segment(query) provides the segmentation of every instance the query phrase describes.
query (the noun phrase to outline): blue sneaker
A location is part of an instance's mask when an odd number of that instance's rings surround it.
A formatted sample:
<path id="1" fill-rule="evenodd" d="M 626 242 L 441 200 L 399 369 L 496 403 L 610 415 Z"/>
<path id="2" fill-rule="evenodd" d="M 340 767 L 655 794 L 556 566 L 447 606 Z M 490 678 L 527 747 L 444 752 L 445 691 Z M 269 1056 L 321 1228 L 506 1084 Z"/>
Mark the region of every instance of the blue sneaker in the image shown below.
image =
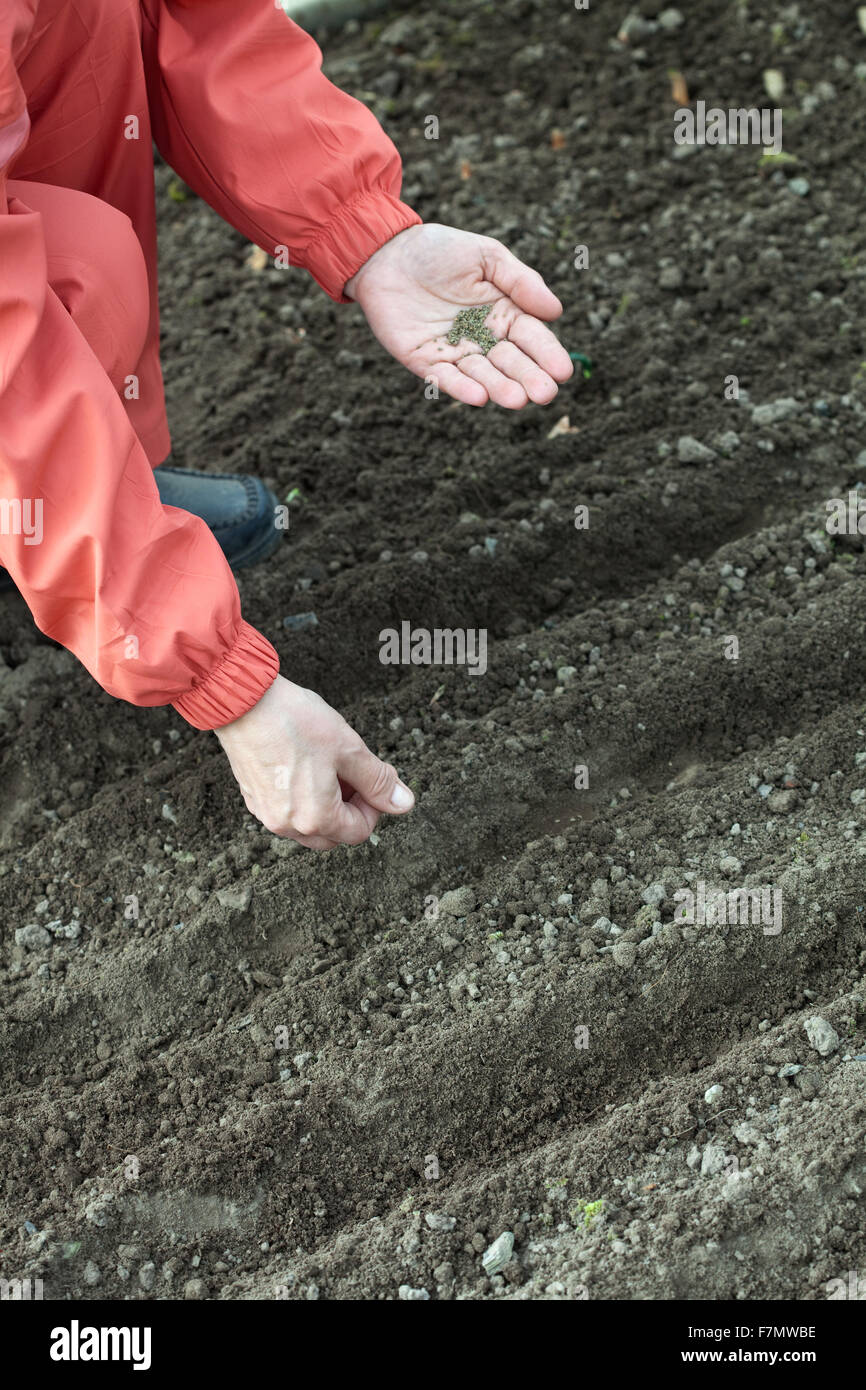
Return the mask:
<path id="1" fill-rule="evenodd" d="M 153 471 L 161 500 L 164 504 L 191 512 L 204 520 L 213 532 L 232 568 L 237 570 L 254 565 L 268 557 L 280 543 L 282 532 L 276 525 L 278 501 L 273 492 L 259 480 L 249 475 L 211 474 L 161 465 Z M 15 586 L 7 571 L 0 566 L 0 591 L 14 590 Z"/>
<path id="2" fill-rule="evenodd" d="M 164 504 L 188 511 L 204 520 L 214 534 L 233 569 L 249 567 L 267 558 L 281 542 L 282 530 L 277 528 L 277 497 L 260 480 L 248 475 L 211 474 L 162 465 L 153 471 L 161 500 Z"/>

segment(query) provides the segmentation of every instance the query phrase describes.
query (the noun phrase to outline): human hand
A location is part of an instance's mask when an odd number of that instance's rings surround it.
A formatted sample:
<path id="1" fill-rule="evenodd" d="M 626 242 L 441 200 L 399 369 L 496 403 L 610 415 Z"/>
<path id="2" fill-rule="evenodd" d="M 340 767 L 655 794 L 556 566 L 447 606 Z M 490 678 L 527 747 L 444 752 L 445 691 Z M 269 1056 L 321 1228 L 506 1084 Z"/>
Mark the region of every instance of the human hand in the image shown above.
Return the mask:
<path id="1" fill-rule="evenodd" d="M 481 406 L 490 401 L 510 409 L 550 402 L 574 371 L 569 355 L 542 320 L 554 320 L 562 314 L 562 305 L 537 272 L 516 259 L 504 245 L 494 239 L 437 224 L 422 224 L 407 228 L 377 250 L 346 285 L 344 292 L 360 304 L 376 337 L 396 359 L 419 377 L 434 377 L 442 391 L 467 404 Z M 492 304 L 484 324 L 498 341 L 485 356 L 479 345 L 465 338 L 452 346 L 446 339 L 459 311 Z"/>
<path id="2" fill-rule="evenodd" d="M 249 811 L 272 833 L 317 850 L 328 850 L 339 844 L 358 844 L 369 838 L 381 813 L 402 814 L 414 806 L 414 794 L 400 781 L 394 768 L 377 758 L 341 716 L 314 693 L 278 676 L 258 702 L 239 718 L 215 730 L 237 780 Z"/>

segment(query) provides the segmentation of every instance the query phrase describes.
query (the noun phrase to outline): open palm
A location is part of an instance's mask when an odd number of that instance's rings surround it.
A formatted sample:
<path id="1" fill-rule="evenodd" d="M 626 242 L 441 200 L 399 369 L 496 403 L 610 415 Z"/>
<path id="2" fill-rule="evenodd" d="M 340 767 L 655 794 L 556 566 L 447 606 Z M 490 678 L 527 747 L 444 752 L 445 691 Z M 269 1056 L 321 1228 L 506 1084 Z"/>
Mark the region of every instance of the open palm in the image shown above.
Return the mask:
<path id="1" fill-rule="evenodd" d="M 381 247 L 346 285 L 346 293 L 360 304 L 377 339 L 402 364 L 421 378 L 433 378 L 440 389 L 463 403 L 481 407 L 489 401 L 510 409 L 550 402 L 573 371 L 571 358 L 544 322 L 560 317 L 562 306 L 537 272 L 520 262 L 497 240 L 437 224 L 424 224 L 408 228 Z M 497 341 L 486 356 L 479 345 L 465 338 L 452 346 L 446 338 L 460 310 L 491 304 L 485 324 Z"/>

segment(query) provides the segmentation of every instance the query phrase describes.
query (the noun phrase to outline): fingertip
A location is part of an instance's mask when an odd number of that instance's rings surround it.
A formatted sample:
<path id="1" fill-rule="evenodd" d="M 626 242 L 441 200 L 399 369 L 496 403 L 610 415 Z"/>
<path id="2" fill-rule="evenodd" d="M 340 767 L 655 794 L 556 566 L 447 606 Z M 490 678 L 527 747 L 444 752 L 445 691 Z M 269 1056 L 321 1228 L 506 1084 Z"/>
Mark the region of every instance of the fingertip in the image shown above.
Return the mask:
<path id="1" fill-rule="evenodd" d="M 550 377 L 558 384 L 562 385 L 569 381 L 574 375 L 574 365 L 567 357 L 564 362 L 558 358 L 555 362 L 548 362 L 546 369 Z"/>
<path id="2" fill-rule="evenodd" d="M 457 368 L 463 382 L 467 384 L 463 388 L 464 392 L 461 402 L 476 407 L 481 407 L 488 404 L 490 400 L 489 392 L 484 385 L 463 373 L 462 368 L 458 362 Z"/>
<path id="3" fill-rule="evenodd" d="M 559 318 L 564 312 L 562 303 L 537 271 L 531 270 L 526 282 L 519 287 L 515 287 L 512 297 L 514 301 L 520 308 L 545 322 L 549 322 Z"/>
<path id="4" fill-rule="evenodd" d="M 487 391 L 481 384 L 464 374 L 455 363 L 448 363 L 432 370 L 437 379 L 440 389 L 456 403 L 476 408 L 486 405 L 489 399 Z"/>
<path id="5" fill-rule="evenodd" d="M 515 389 L 509 388 L 501 392 L 501 398 L 498 403 L 508 410 L 521 410 L 530 402 L 530 398 L 526 390 L 519 383 L 514 383 Z"/>
<path id="6" fill-rule="evenodd" d="M 562 303 L 554 293 L 545 285 L 547 292 L 554 307 L 552 311 L 544 316 L 549 320 L 553 320 L 559 318 L 564 311 Z"/>
<path id="7" fill-rule="evenodd" d="M 397 814 L 404 814 L 413 808 L 415 804 L 415 797 L 411 789 L 399 780 L 395 786 L 390 799 L 389 812 Z"/>
<path id="8" fill-rule="evenodd" d="M 548 378 L 546 381 L 533 383 L 529 393 L 532 404 L 543 405 L 549 404 L 554 400 L 558 393 L 558 386 L 555 380 Z"/>

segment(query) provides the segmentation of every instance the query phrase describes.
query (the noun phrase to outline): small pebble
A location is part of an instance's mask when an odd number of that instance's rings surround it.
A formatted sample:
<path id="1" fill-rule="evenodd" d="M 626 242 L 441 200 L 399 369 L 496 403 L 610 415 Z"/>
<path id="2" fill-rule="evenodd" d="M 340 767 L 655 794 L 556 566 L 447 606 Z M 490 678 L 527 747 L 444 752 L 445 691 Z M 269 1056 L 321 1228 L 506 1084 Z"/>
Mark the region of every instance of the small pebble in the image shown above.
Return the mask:
<path id="1" fill-rule="evenodd" d="M 838 1048 L 840 1040 L 838 1034 L 828 1021 L 820 1016 L 813 1016 L 804 1022 L 803 1026 L 810 1044 L 821 1056 L 829 1056 Z"/>
<path id="2" fill-rule="evenodd" d="M 723 1147 L 717 1144 L 708 1143 L 703 1151 L 700 1170 L 702 1176 L 713 1176 L 721 1172 L 727 1164 L 727 1156 Z"/>
<path id="3" fill-rule="evenodd" d="M 637 947 L 635 943 L 624 939 L 618 939 L 612 949 L 612 957 L 617 966 L 624 969 L 633 966 L 637 955 Z"/>
<path id="4" fill-rule="evenodd" d="M 47 929 L 39 924 L 29 924 L 23 927 L 15 929 L 14 937 L 16 945 L 23 946 L 25 950 L 33 950 L 44 949 L 52 944 L 52 937 Z"/>
<path id="5" fill-rule="evenodd" d="M 250 905 L 252 894 L 252 888 L 248 884 L 218 890 L 216 896 L 220 905 L 234 911 L 245 912 Z"/>
<path id="6" fill-rule="evenodd" d="M 456 1218 L 444 1214 L 429 1212 L 425 1214 L 425 1222 L 431 1230 L 438 1231 L 449 1231 L 453 1230 L 456 1223 Z"/>
<path id="7" fill-rule="evenodd" d="M 755 407 L 752 411 L 752 423 L 760 427 L 766 427 L 788 419 L 802 412 L 804 408 L 803 403 L 792 397 L 786 397 Z"/>
<path id="8" fill-rule="evenodd" d="M 439 912 L 455 918 L 466 916 L 474 910 L 477 904 L 477 896 L 475 890 L 465 884 L 464 886 L 445 892 L 439 900 Z"/>
<path id="9" fill-rule="evenodd" d="M 482 1254 L 482 1264 L 489 1277 L 498 1273 L 510 1262 L 514 1247 L 514 1233 L 505 1230 Z"/>
<path id="10" fill-rule="evenodd" d="M 659 882 L 654 882 L 641 892 L 641 899 L 643 903 L 652 906 L 658 906 L 664 902 L 667 895 L 666 890 L 663 884 Z"/>
<path id="11" fill-rule="evenodd" d="M 290 631 L 300 631 L 312 629 L 318 626 L 318 619 L 315 612 L 309 611 L 283 617 L 283 624 L 284 628 Z"/>
<path id="12" fill-rule="evenodd" d="M 689 436 L 683 436 L 678 439 L 677 448 L 677 454 L 680 462 L 690 464 L 699 464 L 711 462 L 716 456 L 714 451 L 693 437 Z"/>

